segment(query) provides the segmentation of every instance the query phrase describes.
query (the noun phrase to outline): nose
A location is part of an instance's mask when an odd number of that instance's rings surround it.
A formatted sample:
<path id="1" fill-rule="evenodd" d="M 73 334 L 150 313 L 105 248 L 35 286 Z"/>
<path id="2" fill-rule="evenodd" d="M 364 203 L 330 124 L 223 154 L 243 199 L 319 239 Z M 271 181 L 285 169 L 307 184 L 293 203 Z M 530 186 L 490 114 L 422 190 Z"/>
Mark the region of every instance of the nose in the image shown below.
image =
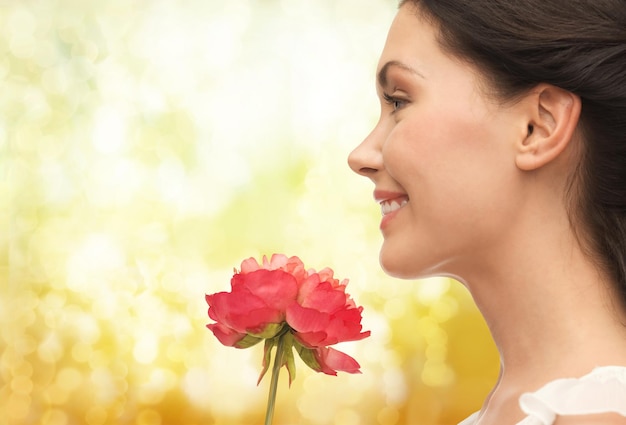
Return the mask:
<path id="1" fill-rule="evenodd" d="M 356 173 L 366 177 L 372 178 L 384 167 L 383 163 L 382 148 L 382 139 L 379 126 L 377 126 L 348 156 L 348 163 L 351 169 Z"/>

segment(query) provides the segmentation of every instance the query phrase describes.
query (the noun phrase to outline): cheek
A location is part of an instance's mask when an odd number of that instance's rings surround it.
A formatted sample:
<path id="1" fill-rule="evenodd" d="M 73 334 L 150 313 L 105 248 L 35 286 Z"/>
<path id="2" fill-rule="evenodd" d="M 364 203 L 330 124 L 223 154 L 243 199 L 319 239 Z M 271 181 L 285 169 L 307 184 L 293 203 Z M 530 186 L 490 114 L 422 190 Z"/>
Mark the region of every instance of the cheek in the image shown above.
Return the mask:
<path id="1" fill-rule="evenodd" d="M 446 171 L 454 175 L 454 168 L 463 162 L 472 161 L 472 156 L 484 149 L 482 145 L 486 138 L 477 122 L 458 115 L 457 111 L 451 110 L 443 111 L 435 107 L 430 108 L 426 107 L 415 109 L 394 126 L 387 138 L 382 151 L 389 173 L 395 178 L 399 180 L 413 174 L 431 173 L 435 170 Z"/>
<path id="2" fill-rule="evenodd" d="M 492 207 L 495 198 L 500 198 L 514 170 L 514 159 L 507 150 L 503 132 L 494 121 L 485 115 L 481 117 L 462 108 L 458 107 L 444 113 L 433 108 L 399 122 L 390 134 L 383 152 L 389 174 L 412 195 L 416 195 L 431 203 L 430 208 L 440 214 L 442 210 L 464 208 L 469 213 L 474 210 L 479 215 L 485 212 L 482 207 Z"/>

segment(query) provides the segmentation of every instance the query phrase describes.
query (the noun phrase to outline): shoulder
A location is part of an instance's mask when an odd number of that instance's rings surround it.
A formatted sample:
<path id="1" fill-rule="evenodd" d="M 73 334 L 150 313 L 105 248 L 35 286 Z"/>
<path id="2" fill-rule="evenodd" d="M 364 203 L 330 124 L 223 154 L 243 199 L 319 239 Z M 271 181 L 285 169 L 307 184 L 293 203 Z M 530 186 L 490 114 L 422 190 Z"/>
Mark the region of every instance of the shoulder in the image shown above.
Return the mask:
<path id="1" fill-rule="evenodd" d="M 618 366 L 609 366 L 594 369 L 591 373 L 580 378 L 568 378 L 552 381 L 534 393 L 525 393 L 520 398 L 520 407 L 530 417 L 539 418 L 541 424 L 568 425 L 577 425 L 581 424 L 590 425 L 626 425 L 626 372 L 626 367 Z"/>

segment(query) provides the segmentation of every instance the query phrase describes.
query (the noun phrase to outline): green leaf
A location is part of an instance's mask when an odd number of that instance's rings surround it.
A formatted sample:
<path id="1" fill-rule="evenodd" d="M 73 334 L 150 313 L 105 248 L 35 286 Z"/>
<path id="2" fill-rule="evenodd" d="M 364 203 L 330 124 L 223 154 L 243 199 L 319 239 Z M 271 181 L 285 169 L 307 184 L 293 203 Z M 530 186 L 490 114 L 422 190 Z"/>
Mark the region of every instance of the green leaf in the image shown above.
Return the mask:
<path id="1" fill-rule="evenodd" d="M 314 355 L 314 350 L 306 348 L 301 344 L 294 340 L 294 346 L 300 357 L 306 365 L 317 372 L 321 371 L 321 368 Z"/>
<path id="2" fill-rule="evenodd" d="M 296 376 L 296 372 L 295 359 L 293 351 L 294 339 L 293 335 L 289 332 L 283 336 L 284 340 L 283 353 L 283 363 L 286 367 L 288 371 L 289 377 L 289 386 L 291 386 L 291 383 L 295 380 Z"/>
<path id="3" fill-rule="evenodd" d="M 277 335 L 284 329 L 285 323 L 283 322 L 281 323 L 270 323 L 259 333 L 253 334 L 249 334 L 253 336 L 264 339 L 274 338 Z"/>
<path id="4" fill-rule="evenodd" d="M 248 348 L 255 345 L 261 341 L 263 339 L 248 334 L 242 339 L 235 344 L 235 347 L 243 349 Z"/>
<path id="5" fill-rule="evenodd" d="M 277 344 L 277 338 L 273 338 L 271 339 L 266 339 L 264 347 L 264 355 L 262 363 L 262 370 L 258 379 L 257 384 L 258 386 L 259 384 L 269 368 L 271 361 L 271 350 L 273 346 Z"/>

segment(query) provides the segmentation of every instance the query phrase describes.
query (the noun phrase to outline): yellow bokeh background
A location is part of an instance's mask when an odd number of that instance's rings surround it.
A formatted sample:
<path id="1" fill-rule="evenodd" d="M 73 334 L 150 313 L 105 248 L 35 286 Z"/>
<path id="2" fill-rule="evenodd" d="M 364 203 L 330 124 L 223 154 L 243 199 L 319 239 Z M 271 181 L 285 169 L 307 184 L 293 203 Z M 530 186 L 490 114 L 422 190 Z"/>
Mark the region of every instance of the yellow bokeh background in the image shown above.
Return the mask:
<path id="1" fill-rule="evenodd" d="M 256 386 L 263 346 L 240 350 L 222 346 L 207 329 L 205 294 L 228 289 L 232 271 L 244 258 L 279 252 L 299 256 L 309 268 L 333 267 L 338 278 L 350 278 L 349 291 L 365 309 L 363 323 L 371 338 L 338 346 L 361 362 L 363 374 L 332 377 L 310 371 L 297 359 L 297 377 L 290 389 L 281 375 L 274 424 L 335 425 L 454 424 L 478 408 L 497 375 L 498 358 L 484 324 L 463 286 L 447 279 L 402 282 L 383 275 L 378 264 L 380 212 L 372 199 L 372 184 L 348 170 L 346 156 L 375 123 L 378 111 L 373 74 L 396 5 L 394 0 L 0 0 L 0 425 L 35 424 L 239 425 L 263 423 L 269 379 Z"/>

